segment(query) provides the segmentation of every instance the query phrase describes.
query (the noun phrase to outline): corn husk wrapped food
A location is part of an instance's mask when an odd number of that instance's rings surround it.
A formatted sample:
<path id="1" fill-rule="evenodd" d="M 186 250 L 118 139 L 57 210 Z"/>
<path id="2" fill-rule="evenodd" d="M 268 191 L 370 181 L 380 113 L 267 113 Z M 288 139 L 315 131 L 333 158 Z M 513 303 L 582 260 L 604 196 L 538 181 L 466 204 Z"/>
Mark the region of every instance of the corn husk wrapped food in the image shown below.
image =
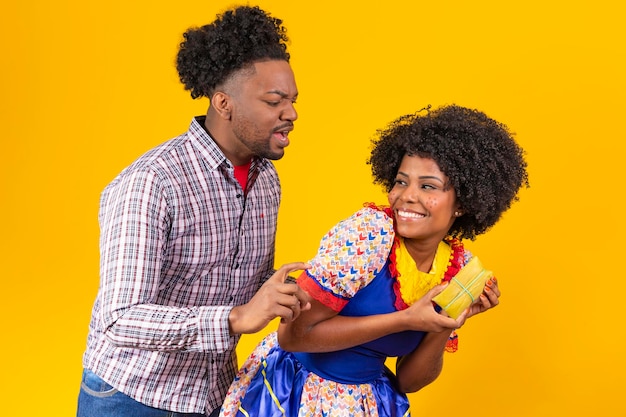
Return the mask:
<path id="1" fill-rule="evenodd" d="M 487 280 L 493 276 L 492 271 L 484 269 L 479 259 L 475 255 L 449 282 L 448 286 L 439 294 L 432 299 L 437 304 L 451 317 L 455 319 L 479 297 L 483 290 Z"/>

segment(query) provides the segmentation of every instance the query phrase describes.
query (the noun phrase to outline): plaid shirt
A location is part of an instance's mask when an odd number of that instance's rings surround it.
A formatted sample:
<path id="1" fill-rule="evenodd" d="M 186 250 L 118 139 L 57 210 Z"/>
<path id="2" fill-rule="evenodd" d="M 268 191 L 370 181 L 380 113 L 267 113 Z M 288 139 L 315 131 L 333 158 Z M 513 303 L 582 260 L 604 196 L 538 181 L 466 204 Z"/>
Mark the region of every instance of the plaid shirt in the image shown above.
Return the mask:
<path id="1" fill-rule="evenodd" d="M 238 338 L 229 335 L 228 316 L 233 306 L 245 304 L 273 272 L 276 224 L 280 198 L 280 184 L 274 165 L 267 160 L 255 159 L 251 164 L 246 195 L 235 178 L 233 167 L 203 128 L 204 118 L 198 117 L 192 121 L 188 132 L 161 145 L 145 154 L 123 171 L 103 191 L 100 204 L 100 288 L 94 305 L 83 364 L 118 390 L 148 406 L 184 413 L 208 413 L 220 405 L 234 377 L 237 366 L 235 348 Z"/>

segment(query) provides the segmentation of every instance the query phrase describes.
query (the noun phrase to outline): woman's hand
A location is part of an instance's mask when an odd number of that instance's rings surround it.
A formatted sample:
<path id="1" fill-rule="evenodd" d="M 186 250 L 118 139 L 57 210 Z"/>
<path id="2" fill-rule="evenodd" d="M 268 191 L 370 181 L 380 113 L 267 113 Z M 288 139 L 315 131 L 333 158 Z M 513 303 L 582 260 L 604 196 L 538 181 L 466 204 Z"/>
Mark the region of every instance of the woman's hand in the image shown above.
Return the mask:
<path id="1" fill-rule="evenodd" d="M 445 314 L 438 313 L 434 308 L 432 299 L 446 288 L 447 284 L 443 284 L 436 286 L 405 310 L 402 311 L 405 313 L 405 318 L 408 322 L 407 326 L 409 330 L 439 333 L 443 331 L 451 331 L 461 326 L 466 318 L 465 312 L 455 320 Z"/>
<path id="2" fill-rule="evenodd" d="M 467 310 L 467 314 L 465 315 L 465 319 L 469 318 L 477 314 L 482 313 L 492 308 L 496 307 L 499 303 L 499 298 L 501 294 L 498 285 L 497 279 L 492 276 L 487 282 L 481 294 L 478 298 Z"/>

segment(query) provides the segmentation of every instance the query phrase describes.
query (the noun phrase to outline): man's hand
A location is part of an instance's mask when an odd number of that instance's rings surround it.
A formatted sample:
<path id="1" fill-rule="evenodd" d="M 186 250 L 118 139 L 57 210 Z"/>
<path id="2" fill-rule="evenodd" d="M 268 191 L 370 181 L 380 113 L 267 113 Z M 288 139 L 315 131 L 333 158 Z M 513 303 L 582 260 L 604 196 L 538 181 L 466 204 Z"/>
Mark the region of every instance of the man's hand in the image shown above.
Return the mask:
<path id="1" fill-rule="evenodd" d="M 269 278 L 247 304 L 234 307 L 229 316 L 230 334 L 247 334 L 259 332 L 274 319 L 280 317 L 282 322 L 294 321 L 299 315 L 301 311 L 309 310 L 311 306 L 308 294 L 295 284 L 285 282 L 288 274 L 294 271 L 307 269 L 310 265 L 300 262 L 296 262 L 283 265 Z"/>

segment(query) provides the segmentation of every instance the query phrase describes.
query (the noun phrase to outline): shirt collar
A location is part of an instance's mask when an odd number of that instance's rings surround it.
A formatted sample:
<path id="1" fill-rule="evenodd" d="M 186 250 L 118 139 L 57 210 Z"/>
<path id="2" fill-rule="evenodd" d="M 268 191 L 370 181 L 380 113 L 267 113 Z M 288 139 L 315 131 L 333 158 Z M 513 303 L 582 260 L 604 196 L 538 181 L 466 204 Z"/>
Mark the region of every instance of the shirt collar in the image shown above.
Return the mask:
<path id="1" fill-rule="evenodd" d="M 209 166 L 213 171 L 223 164 L 230 169 L 234 169 L 232 164 L 226 157 L 212 137 L 208 133 L 204 127 L 206 116 L 197 116 L 192 119 L 188 132 L 188 133 L 194 140 L 193 142 L 206 160 L 207 160 Z M 257 169 L 262 170 L 266 169 L 270 162 L 264 158 L 254 157 L 251 164 L 251 170 Z"/>

